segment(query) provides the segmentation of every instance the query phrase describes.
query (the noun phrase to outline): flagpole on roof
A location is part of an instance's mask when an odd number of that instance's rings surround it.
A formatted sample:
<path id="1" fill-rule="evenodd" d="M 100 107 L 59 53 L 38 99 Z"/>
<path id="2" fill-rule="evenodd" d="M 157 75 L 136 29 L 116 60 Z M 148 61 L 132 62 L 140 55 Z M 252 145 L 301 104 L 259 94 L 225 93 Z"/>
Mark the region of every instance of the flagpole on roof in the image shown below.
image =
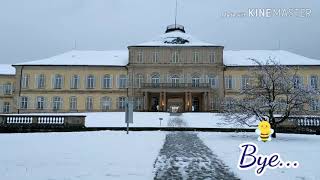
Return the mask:
<path id="1" fill-rule="evenodd" d="M 175 27 L 176 29 L 177 19 L 177 12 L 178 8 L 177 10 L 178 4 L 178 0 L 176 0 L 175 13 Z"/>

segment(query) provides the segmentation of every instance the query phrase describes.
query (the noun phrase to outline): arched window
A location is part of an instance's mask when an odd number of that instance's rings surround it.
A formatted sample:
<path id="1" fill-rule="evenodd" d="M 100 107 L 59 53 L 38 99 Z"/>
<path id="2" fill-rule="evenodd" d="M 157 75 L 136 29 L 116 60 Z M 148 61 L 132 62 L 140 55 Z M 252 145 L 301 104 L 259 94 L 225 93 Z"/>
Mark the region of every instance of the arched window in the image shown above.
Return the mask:
<path id="1" fill-rule="evenodd" d="M 159 87 L 160 81 L 160 75 L 158 74 L 154 74 L 153 76 L 152 74 L 151 80 L 152 86 L 155 87 Z"/>
<path id="2" fill-rule="evenodd" d="M 101 110 L 104 111 L 109 111 L 112 107 L 112 102 L 110 97 L 102 97 L 101 100 Z"/>
<path id="3" fill-rule="evenodd" d="M 180 79 L 178 75 L 174 75 L 172 76 L 171 77 L 171 81 L 172 87 L 178 87 L 179 85 L 179 79 Z"/>
<path id="4" fill-rule="evenodd" d="M 95 87 L 95 79 L 94 75 L 88 75 L 87 78 L 87 89 L 94 89 Z"/>
<path id="5" fill-rule="evenodd" d="M 36 76 L 36 85 L 38 89 L 41 89 L 45 87 L 45 75 L 44 74 L 40 74 Z"/>
<path id="6" fill-rule="evenodd" d="M 136 77 L 136 85 L 138 88 L 142 88 L 141 87 L 144 82 L 144 79 L 142 74 L 138 74 Z"/>
<path id="7" fill-rule="evenodd" d="M 5 95 L 11 95 L 12 93 L 12 84 L 9 82 L 3 85 L 3 91 Z"/>
<path id="8" fill-rule="evenodd" d="M 127 88 L 127 76 L 125 75 L 120 75 L 119 80 L 119 88 Z"/>
<path id="9" fill-rule="evenodd" d="M 53 83 L 54 89 L 62 89 L 63 78 L 62 75 L 58 74 L 57 73 L 54 77 L 54 85 Z"/>
<path id="10" fill-rule="evenodd" d="M 199 87 L 200 85 L 200 77 L 197 75 L 196 75 L 192 77 L 192 87 Z"/>
<path id="11" fill-rule="evenodd" d="M 111 75 L 107 74 L 103 76 L 103 88 L 107 89 L 112 88 L 112 79 Z"/>
<path id="12" fill-rule="evenodd" d="M 78 89 L 80 86 L 80 76 L 78 75 L 73 75 L 71 78 L 71 89 Z"/>

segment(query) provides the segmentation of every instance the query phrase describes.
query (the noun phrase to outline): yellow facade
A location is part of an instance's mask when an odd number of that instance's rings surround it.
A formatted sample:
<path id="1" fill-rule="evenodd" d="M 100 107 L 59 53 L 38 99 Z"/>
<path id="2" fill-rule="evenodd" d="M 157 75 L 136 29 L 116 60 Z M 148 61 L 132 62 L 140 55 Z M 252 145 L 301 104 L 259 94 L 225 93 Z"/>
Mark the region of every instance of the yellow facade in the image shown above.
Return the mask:
<path id="1" fill-rule="evenodd" d="M 0 112 L 5 113 L 10 113 L 15 111 L 14 99 L 15 89 L 16 80 L 14 75 L 0 75 L 0 85 L 1 89 L 0 94 Z"/>
<path id="2" fill-rule="evenodd" d="M 12 113 L 55 112 L 80 112 L 119 111 L 125 110 L 120 107 L 120 97 L 126 98 L 130 93 L 129 85 L 121 88 L 119 84 L 119 76 L 127 76 L 127 83 L 130 84 L 130 79 L 128 74 L 132 71 L 126 67 L 96 66 L 16 66 L 16 75 L 0 75 L 0 85 L 3 89 L 0 95 L 1 113 Z M 214 72 L 220 75 L 220 81 L 218 97 L 211 97 L 209 93 L 207 98 L 210 100 L 220 101 L 224 98 L 238 98 L 241 89 L 242 77 L 251 75 L 252 71 L 252 67 L 239 67 L 225 67 L 217 73 L 216 67 Z M 294 66 L 299 69 L 297 75 L 303 78 L 303 84 L 306 86 L 310 85 L 310 76 L 320 76 L 319 66 Z M 139 67 L 135 67 L 135 72 L 147 73 L 151 73 L 158 70 L 160 73 L 164 69 L 159 67 L 151 68 L 144 68 L 140 65 Z M 63 80 L 61 88 L 55 89 L 53 83 L 55 75 L 61 75 Z M 103 88 L 103 79 L 105 75 L 110 75 L 112 80 L 110 88 Z M 75 89 L 71 87 L 72 82 L 71 78 L 75 75 L 80 76 L 79 83 L 79 87 Z M 93 75 L 95 79 L 94 88 L 88 88 L 86 80 L 89 75 Z M 44 77 L 44 87 L 39 88 L 37 84 L 37 78 L 41 73 Z M 28 104 L 25 110 L 21 105 L 21 97 L 28 97 Z M 162 101 L 170 97 L 167 93 L 172 91 L 168 90 L 162 90 L 166 93 L 161 92 Z M 55 96 L 61 98 L 59 102 L 59 109 L 54 109 L 54 100 Z M 28 75 L 28 87 L 22 87 L 19 83 L 23 84 L 23 77 Z M 191 98 L 189 91 L 197 95 L 201 91 L 193 90 L 189 90 L 185 97 Z M 44 101 L 41 108 L 38 107 L 38 97 L 43 97 Z M 11 84 L 11 91 L 5 93 L 3 86 Z M 103 98 L 107 98 L 110 103 L 106 109 L 103 104 Z M 232 88 L 228 87 L 226 79 L 232 77 Z M 4 108 L 4 103 L 10 103 L 9 111 Z M 211 111 L 211 103 L 207 103 L 207 111 Z M 145 110 L 143 101 L 139 110 Z M 186 68 L 185 70 L 191 73 L 195 70 Z M 143 96 L 144 92 L 137 91 L 139 95 Z M 88 98 L 92 98 L 92 103 L 88 103 Z M 93 107 L 88 109 L 88 104 Z M 76 103 L 72 102 L 76 98 Z M 165 93 L 168 97 L 164 97 Z"/>
<path id="3" fill-rule="evenodd" d="M 127 89 L 119 87 L 117 80 L 121 75 L 128 76 L 125 67 L 77 66 L 18 66 L 16 78 L 20 81 L 24 76 L 28 76 L 28 86 L 26 87 L 18 85 L 17 91 L 20 91 L 20 97 L 28 97 L 28 105 L 27 109 L 20 107 L 20 112 L 74 112 L 97 111 L 118 111 L 117 102 L 120 97 L 127 97 Z M 103 110 L 101 107 L 101 98 L 108 97 L 111 101 L 110 108 Z M 105 88 L 103 86 L 103 77 L 106 75 L 110 75 L 111 79 L 111 87 Z M 59 110 L 54 110 L 53 105 L 54 97 L 61 97 L 61 103 L 59 106 Z M 72 78 L 75 74 L 79 77 L 79 85 L 76 89 L 72 87 Z M 56 88 L 54 84 L 56 75 L 62 76 L 61 88 Z M 40 74 L 44 76 L 44 87 L 38 87 L 37 78 Z M 87 80 L 88 76 L 94 76 L 94 86 L 89 88 L 87 86 Z M 44 99 L 43 107 L 39 108 L 37 102 L 37 97 L 43 97 Z M 86 102 L 88 97 L 92 97 L 92 108 L 86 108 Z M 71 98 L 76 97 L 76 108 L 71 108 Z M 17 102 L 18 107 L 22 105 Z"/>

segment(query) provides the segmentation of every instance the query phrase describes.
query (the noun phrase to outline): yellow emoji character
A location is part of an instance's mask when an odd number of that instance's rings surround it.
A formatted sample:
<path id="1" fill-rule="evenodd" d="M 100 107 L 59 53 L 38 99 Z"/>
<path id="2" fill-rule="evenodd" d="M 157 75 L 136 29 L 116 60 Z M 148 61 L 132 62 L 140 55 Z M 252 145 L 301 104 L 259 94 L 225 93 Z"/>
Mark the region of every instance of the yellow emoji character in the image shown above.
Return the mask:
<path id="1" fill-rule="evenodd" d="M 271 129 L 271 126 L 269 122 L 265 120 L 263 120 L 259 123 L 258 127 L 255 132 L 259 135 L 258 140 L 261 141 L 265 142 L 267 141 L 271 141 L 271 139 L 270 135 L 274 133 L 274 131 L 275 130 Z"/>

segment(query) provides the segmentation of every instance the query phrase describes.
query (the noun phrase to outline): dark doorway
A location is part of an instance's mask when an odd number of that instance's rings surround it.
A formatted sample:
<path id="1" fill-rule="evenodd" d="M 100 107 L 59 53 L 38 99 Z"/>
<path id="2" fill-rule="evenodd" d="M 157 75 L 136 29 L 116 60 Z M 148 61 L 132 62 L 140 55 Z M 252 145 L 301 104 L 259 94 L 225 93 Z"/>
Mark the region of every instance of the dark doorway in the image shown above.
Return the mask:
<path id="1" fill-rule="evenodd" d="M 157 106 L 159 106 L 159 97 L 153 96 L 151 100 L 151 111 L 155 112 L 158 111 Z"/>
<path id="2" fill-rule="evenodd" d="M 197 97 L 192 97 L 192 108 L 193 106 L 192 111 L 197 112 L 201 111 L 200 110 L 200 105 L 199 98 Z"/>

